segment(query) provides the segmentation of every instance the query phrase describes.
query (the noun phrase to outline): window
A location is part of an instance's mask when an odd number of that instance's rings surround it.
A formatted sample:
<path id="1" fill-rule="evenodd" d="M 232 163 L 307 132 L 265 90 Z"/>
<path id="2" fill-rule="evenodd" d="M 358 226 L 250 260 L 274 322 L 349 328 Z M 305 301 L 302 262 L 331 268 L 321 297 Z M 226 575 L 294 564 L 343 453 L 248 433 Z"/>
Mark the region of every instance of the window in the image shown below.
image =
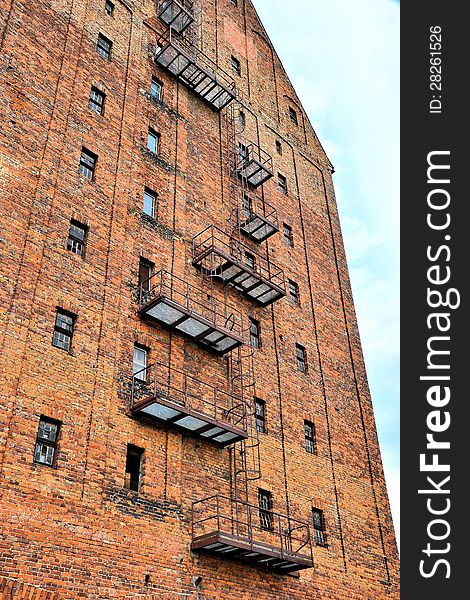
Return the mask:
<path id="1" fill-rule="evenodd" d="M 244 112 L 240 110 L 239 115 L 239 124 L 242 129 L 244 129 L 246 124 L 246 117 Z"/>
<path id="2" fill-rule="evenodd" d="M 98 114 L 103 114 L 104 110 L 105 94 L 95 87 L 93 85 L 91 88 L 89 100 L 89 108 Z"/>
<path id="3" fill-rule="evenodd" d="M 105 0 L 105 12 L 108 16 L 112 16 L 113 15 L 115 6 L 114 3 L 109 0 Z"/>
<path id="4" fill-rule="evenodd" d="M 157 154 L 159 150 L 160 134 L 154 131 L 153 129 L 149 128 L 148 133 L 147 143 L 147 147 L 152 153 Z"/>
<path id="5" fill-rule="evenodd" d="M 147 365 L 148 351 L 144 348 L 138 345 L 134 345 L 133 364 L 133 375 L 134 379 L 145 382 L 147 379 Z"/>
<path id="6" fill-rule="evenodd" d="M 152 284 L 151 279 L 153 272 L 154 264 L 144 258 L 140 258 L 139 267 L 139 288 L 144 292 L 150 291 Z"/>
<path id="7" fill-rule="evenodd" d="M 85 242 L 87 230 L 88 228 L 84 225 L 75 220 L 72 219 L 70 223 L 69 236 L 68 235 L 67 249 L 72 252 L 80 256 L 83 256 L 85 251 Z"/>
<path id="8" fill-rule="evenodd" d="M 57 450 L 57 441 L 61 422 L 51 418 L 41 416 L 38 429 L 34 453 L 34 462 L 45 465 L 54 466 Z"/>
<path id="9" fill-rule="evenodd" d="M 267 491 L 262 489 L 258 489 L 258 497 L 259 513 L 261 528 L 271 530 L 273 529 L 272 500 L 272 494 Z"/>
<path id="10" fill-rule="evenodd" d="M 260 433 L 266 433 L 266 424 L 265 405 L 265 401 L 260 399 L 256 398 L 254 400 L 255 414 L 256 430 Z"/>
<path id="11" fill-rule="evenodd" d="M 93 180 L 96 167 L 97 159 L 97 155 L 91 152 L 84 147 L 82 147 L 81 156 L 79 166 L 79 171 L 82 176 L 90 180 Z"/>
<path id="12" fill-rule="evenodd" d="M 316 451 L 316 442 L 315 427 L 313 423 L 309 421 L 305 420 L 304 423 L 305 447 L 306 451 L 315 455 Z"/>
<path id="13" fill-rule="evenodd" d="M 239 143 L 239 154 L 241 161 L 242 165 L 246 165 L 248 163 L 249 159 L 249 151 L 248 147 L 241 143 Z"/>
<path id="14" fill-rule="evenodd" d="M 297 283 L 289 279 L 288 283 L 289 293 L 289 297 L 292 304 L 299 305 L 299 289 Z"/>
<path id="15" fill-rule="evenodd" d="M 283 194 L 287 194 L 287 182 L 286 177 L 279 173 L 278 174 L 278 185 L 280 190 Z"/>
<path id="16" fill-rule="evenodd" d="M 144 450 L 129 443 L 127 447 L 126 466 L 124 487 L 129 490 L 138 491 L 140 490 L 141 482 L 141 478 L 142 462 Z"/>
<path id="17" fill-rule="evenodd" d="M 242 197 L 242 213 L 243 217 L 248 218 L 251 216 L 252 212 L 252 201 L 250 197 L 245 193 L 244 193 Z"/>
<path id="18" fill-rule="evenodd" d="M 144 189 L 144 195 L 143 212 L 149 216 L 154 217 L 155 215 L 156 198 L 156 194 L 147 188 Z"/>
<path id="19" fill-rule="evenodd" d="M 276 147 L 276 150 L 279 155 L 282 155 L 282 146 L 280 141 L 278 140 L 277 139 L 275 143 Z"/>
<path id="20" fill-rule="evenodd" d="M 58 309 L 56 314 L 56 318 L 54 328 L 52 344 L 57 347 L 70 352 L 76 316 L 68 312 Z"/>
<path id="21" fill-rule="evenodd" d="M 288 225 L 284 223 L 283 226 L 283 235 L 284 243 L 289 246 L 293 247 L 293 237 L 292 228 Z"/>
<path id="22" fill-rule="evenodd" d="M 260 322 L 250 317 L 249 318 L 249 328 L 250 342 L 250 346 L 254 348 L 261 348 L 260 327 Z"/>
<path id="23" fill-rule="evenodd" d="M 298 126 L 298 120 L 296 111 L 291 107 L 289 109 L 289 116 L 292 123 L 296 126 Z"/>
<path id="24" fill-rule="evenodd" d="M 97 47 L 97 51 L 104 59 L 109 60 L 111 54 L 112 42 L 101 33 L 98 36 Z"/>
<path id="25" fill-rule="evenodd" d="M 316 544 L 322 546 L 326 546 L 327 539 L 326 534 L 326 526 L 325 522 L 324 513 L 322 510 L 316 508 L 312 508 L 312 512 L 314 531 L 314 537 Z"/>
<path id="26" fill-rule="evenodd" d="M 241 65 L 239 60 L 233 56 L 231 56 L 231 66 L 233 71 L 239 76 L 241 75 Z"/>
<path id="27" fill-rule="evenodd" d="M 297 366 L 298 370 L 304 373 L 308 372 L 307 371 L 307 364 L 306 349 L 302 346 L 298 344 L 296 344 L 296 348 Z"/>
<path id="28" fill-rule="evenodd" d="M 160 101 L 162 100 L 162 90 L 163 86 L 162 82 L 157 79 L 154 77 L 152 77 L 151 82 L 150 90 L 150 94 L 151 98 L 155 100 Z"/>
<path id="29" fill-rule="evenodd" d="M 254 270 L 255 268 L 255 256 L 252 254 L 248 252 L 245 252 L 245 263 L 250 269 Z"/>

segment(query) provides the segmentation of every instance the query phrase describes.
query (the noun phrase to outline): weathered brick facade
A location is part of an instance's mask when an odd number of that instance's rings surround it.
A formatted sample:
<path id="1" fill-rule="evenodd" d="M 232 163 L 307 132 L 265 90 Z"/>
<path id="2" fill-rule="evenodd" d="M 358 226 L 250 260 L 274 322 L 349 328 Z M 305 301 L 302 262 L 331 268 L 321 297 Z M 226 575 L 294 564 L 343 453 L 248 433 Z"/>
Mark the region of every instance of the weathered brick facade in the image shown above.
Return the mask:
<path id="1" fill-rule="evenodd" d="M 25 598 L 248 599 L 370 599 L 398 597 L 398 558 L 334 194 L 331 166 L 249 0 L 197 0 L 196 19 L 184 35 L 236 83 L 245 119 L 243 136 L 273 156 L 273 177 L 255 192 L 277 209 L 281 231 L 258 245 L 235 230 L 233 212 L 238 183 L 228 172 L 230 119 L 235 101 L 220 113 L 154 61 L 158 38 L 168 29 L 158 17 L 155 1 L 116 1 L 111 16 L 105 10 L 105 0 L 0 0 L 0 341 L 0 596 Z M 160 360 L 221 389 L 234 391 L 234 369 L 227 355 L 217 355 L 179 333 L 139 316 L 137 294 L 140 257 L 191 283 L 209 303 L 209 295 L 240 310 L 246 332 L 249 316 L 260 322 L 261 348 L 234 350 L 255 368 L 252 380 L 245 365 L 244 393 L 250 420 L 253 395 L 266 402 L 266 433 L 259 433 L 261 477 L 248 482 L 248 502 L 257 506 L 258 488 L 272 492 L 272 510 L 308 523 L 313 537 L 312 507 L 324 511 L 328 546 L 313 545 L 315 565 L 296 574 L 282 575 L 260 566 L 191 550 L 191 503 L 219 493 L 228 496 L 235 493 L 234 447 L 227 447 L 130 414 L 134 344 L 147 348 L 150 362 Z M 265 308 L 194 267 L 192 239 L 211 223 L 243 242 L 254 253 L 279 266 L 299 286 L 300 306 L 284 297 Z M 54 467 L 33 462 L 40 416 L 61 421 Z M 71 353 L 51 345 L 57 307 L 76 315 Z M 127 444 L 144 449 L 140 492 L 124 489 Z M 88 227 L 84 256 L 66 249 L 71 218 Z M 78 174 L 82 146 L 98 156 L 93 181 Z M 103 115 L 88 108 L 91 85 L 106 94 Z M 304 420 L 315 424 L 316 453 L 305 451 Z M 142 212 L 145 187 L 157 193 L 154 218 Z M 161 135 L 158 157 L 146 150 L 149 126 Z M 113 42 L 109 61 L 95 51 L 99 33 Z M 297 369 L 296 343 L 307 349 L 307 373 Z M 152 76 L 164 84 L 161 102 L 149 96 Z M 283 222 L 292 228 L 293 246 L 284 243 Z M 286 177 L 287 194 L 279 190 L 278 173 Z M 232 57 L 240 62 L 240 75 L 233 70 Z"/>

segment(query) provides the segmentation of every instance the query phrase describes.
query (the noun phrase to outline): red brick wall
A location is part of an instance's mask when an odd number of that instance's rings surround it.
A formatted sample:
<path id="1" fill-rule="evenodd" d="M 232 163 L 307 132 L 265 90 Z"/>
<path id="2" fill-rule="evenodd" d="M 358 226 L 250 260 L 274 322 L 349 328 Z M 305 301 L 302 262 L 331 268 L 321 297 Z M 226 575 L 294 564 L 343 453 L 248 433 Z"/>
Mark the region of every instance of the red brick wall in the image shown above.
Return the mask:
<path id="1" fill-rule="evenodd" d="M 135 341 L 150 348 L 151 357 L 169 357 L 176 368 L 183 365 L 206 381 L 220 384 L 227 379 L 227 358 L 216 357 L 178 335 L 139 319 L 134 295 L 140 255 L 198 286 L 206 285 L 191 263 L 191 238 L 211 223 L 226 228 L 230 212 L 225 119 L 153 63 L 152 55 L 162 27 L 152 2 L 117 2 L 113 17 L 105 16 L 103 0 L 17 2 L 0 0 L 0 186 L 0 341 L 0 499 L 0 572 L 11 581 L 56 593 L 62 598 L 227 598 L 283 598 L 398 598 L 398 559 L 333 188 L 330 165 L 249 1 L 207 0 L 203 2 L 203 50 L 230 74 L 230 55 L 240 59 L 243 74 L 235 79 L 245 98 L 246 135 L 273 155 L 275 177 L 264 185 L 264 195 L 294 231 L 294 248 L 287 248 L 279 233 L 254 250 L 275 261 L 300 287 L 301 307 L 293 307 L 286 298 L 264 309 L 215 282 L 211 293 L 235 305 L 261 322 L 263 348 L 255 352 L 255 394 L 266 401 L 267 433 L 261 435 L 262 480 L 250 484 L 250 499 L 255 503 L 258 486 L 273 492 L 274 509 L 310 522 L 312 505 L 325 511 L 329 546 L 315 548 L 315 566 L 296 577 L 283 577 L 252 567 L 189 551 L 191 502 L 219 492 L 231 493 L 230 451 L 168 429 L 129 418 L 128 382 L 132 372 L 132 351 Z M 57 466 L 53 469 L 33 464 L 32 456 L 40 414 L 62 420 Z M 57 305 L 78 314 L 71 355 L 50 345 Z M 140 494 L 123 490 L 126 448 L 129 442 L 146 449 Z M 86 257 L 82 258 L 66 250 L 70 218 L 89 224 Z M 77 175 L 82 145 L 99 155 L 95 180 L 90 182 Z M 141 213 L 144 185 L 158 193 L 158 211 L 154 222 Z M 98 116 L 87 108 L 91 84 L 107 93 L 104 116 Z M 157 162 L 144 150 L 149 125 L 161 133 L 161 157 Z M 303 419 L 316 423 L 318 454 L 304 452 Z M 99 31 L 113 41 L 112 61 L 106 63 L 94 49 Z M 309 370 L 305 376 L 296 370 L 295 343 L 307 347 Z M 164 82 L 163 104 L 152 102 L 148 94 L 152 74 Z M 277 187 L 277 171 L 287 176 L 287 197 Z M 289 105 L 298 110 L 299 128 L 289 122 Z M 191 579 L 198 574 L 204 576 L 199 592 Z M 275 151 L 275 139 L 282 142 L 282 157 Z"/>

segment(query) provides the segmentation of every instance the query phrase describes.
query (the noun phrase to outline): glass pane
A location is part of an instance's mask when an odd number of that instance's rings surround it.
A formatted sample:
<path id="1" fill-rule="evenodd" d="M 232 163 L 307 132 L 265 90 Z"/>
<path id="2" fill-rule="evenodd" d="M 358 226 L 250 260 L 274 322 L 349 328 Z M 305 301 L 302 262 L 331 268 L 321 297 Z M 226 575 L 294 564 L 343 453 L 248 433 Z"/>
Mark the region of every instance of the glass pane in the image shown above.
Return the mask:
<path id="1" fill-rule="evenodd" d="M 149 192 L 145 191 L 144 196 L 144 212 L 150 216 L 154 217 L 155 196 Z"/>
<path id="2" fill-rule="evenodd" d="M 57 424 L 41 420 L 39 424 L 38 435 L 39 438 L 48 440 L 52 442 L 55 442 L 57 438 L 57 434 L 58 428 Z"/>

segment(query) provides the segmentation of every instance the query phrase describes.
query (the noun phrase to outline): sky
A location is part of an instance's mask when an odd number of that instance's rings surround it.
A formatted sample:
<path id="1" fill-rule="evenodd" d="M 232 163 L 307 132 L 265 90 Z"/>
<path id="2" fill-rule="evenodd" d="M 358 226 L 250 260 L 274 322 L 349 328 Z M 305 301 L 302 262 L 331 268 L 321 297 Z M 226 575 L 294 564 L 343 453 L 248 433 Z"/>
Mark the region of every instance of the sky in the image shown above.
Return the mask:
<path id="1" fill-rule="evenodd" d="M 334 181 L 356 310 L 371 391 L 393 518 L 398 538 L 400 518 L 399 489 L 399 9 L 399 1 L 388 0 L 290 0 L 288 4 L 283 0 L 252 0 L 319 138 L 335 168 Z"/>

